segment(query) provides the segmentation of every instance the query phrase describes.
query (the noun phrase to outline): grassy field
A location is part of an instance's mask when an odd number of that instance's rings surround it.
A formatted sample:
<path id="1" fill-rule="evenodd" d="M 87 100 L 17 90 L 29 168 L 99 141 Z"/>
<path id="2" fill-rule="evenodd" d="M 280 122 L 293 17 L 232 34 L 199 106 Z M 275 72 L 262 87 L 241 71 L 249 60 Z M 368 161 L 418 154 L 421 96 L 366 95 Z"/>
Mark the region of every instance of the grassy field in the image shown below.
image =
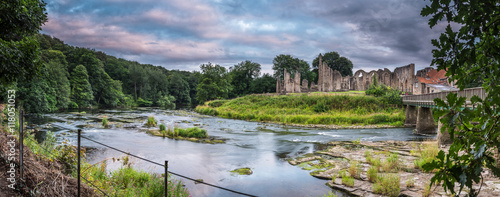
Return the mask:
<path id="1" fill-rule="evenodd" d="M 261 121 L 288 124 L 311 125 L 337 125 L 341 126 L 364 125 L 379 125 L 402 126 L 405 118 L 405 114 L 403 109 L 394 105 L 390 105 L 387 101 L 380 97 L 367 96 L 361 91 L 349 92 L 316 93 L 304 94 L 272 95 L 249 95 L 229 100 L 219 100 L 209 101 L 202 105 L 196 107 L 196 112 L 208 115 L 214 115 L 227 118 L 256 121 Z"/>

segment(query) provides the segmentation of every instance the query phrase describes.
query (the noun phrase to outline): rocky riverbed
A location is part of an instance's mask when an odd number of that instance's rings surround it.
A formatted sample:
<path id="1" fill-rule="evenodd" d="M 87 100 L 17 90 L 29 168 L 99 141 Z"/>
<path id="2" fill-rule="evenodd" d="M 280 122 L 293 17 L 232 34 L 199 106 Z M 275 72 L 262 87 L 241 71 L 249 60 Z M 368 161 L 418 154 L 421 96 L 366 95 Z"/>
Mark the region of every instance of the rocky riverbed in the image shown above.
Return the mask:
<path id="1" fill-rule="evenodd" d="M 437 153 L 438 150 L 436 141 L 413 142 L 403 141 L 389 141 L 379 142 L 357 141 L 352 141 L 348 142 L 329 142 L 325 150 L 301 156 L 288 161 L 292 165 L 296 165 L 305 170 L 309 170 L 312 176 L 322 179 L 331 180 L 326 184 L 336 190 L 340 190 L 355 196 L 383 196 L 392 195 L 387 193 L 382 195 L 380 191 L 375 184 L 381 184 L 372 177 L 385 177 L 389 176 L 400 177 L 393 183 L 393 187 L 397 195 L 402 196 L 451 196 L 451 193 L 446 193 L 441 185 L 428 187 L 433 174 L 424 172 L 418 167 L 418 163 L 422 161 L 422 155 L 430 152 Z M 500 196 L 500 179 L 496 177 L 488 170 L 483 170 L 484 181 L 481 188 L 480 196 Z M 340 175 L 343 174 L 347 177 L 353 177 L 354 181 L 352 186 L 348 186 Z M 377 175 L 372 175 L 368 172 L 370 168 L 377 169 Z M 475 184 L 474 188 L 479 189 L 481 184 Z M 454 191 L 458 191 L 459 188 L 457 184 Z M 462 195 L 466 194 L 467 190 L 463 190 Z M 387 189 L 390 186 L 384 185 Z M 335 177 L 333 181 L 331 177 Z"/>

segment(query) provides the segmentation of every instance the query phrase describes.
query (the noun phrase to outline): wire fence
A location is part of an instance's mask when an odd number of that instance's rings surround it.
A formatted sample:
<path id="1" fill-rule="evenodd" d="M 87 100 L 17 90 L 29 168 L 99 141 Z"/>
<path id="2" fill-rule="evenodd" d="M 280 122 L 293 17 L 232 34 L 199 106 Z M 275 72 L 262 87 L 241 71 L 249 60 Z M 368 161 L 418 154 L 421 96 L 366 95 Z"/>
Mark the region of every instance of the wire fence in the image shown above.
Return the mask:
<path id="1" fill-rule="evenodd" d="M 166 164 L 164 165 L 154 161 L 144 158 L 138 156 L 124 151 L 97 141 L 91 139 L 84 136 L 81 136 L 81 130 L 78 130 L 78 138 L 81 138 L 80 137 L 95 143 L 114 150 L 125 154 L 139 159 L 153 164 L 167 168 L 168 167 Z M 223 187 L 208 183 L 192 178 L 173 172 L 166 170 L 165 169 L 166 172 L 179 177 L 196 182 L 197 183 L 207 185 L 216 188 L 231 192 L 237 194 L 244 196 L 254 196 L 256 195 L 246 194 L 248 193 L 241 192 Z M 167 196 L 167 190 L 165 190 L 165 196 Z M 167 179 L 167 174 L 165 174 L 165 179 Z M 165 180 L 165 185 L 167 182 L 167 180 Z"/>
<path id="2" fill-rule="evenodd" d="M 163 164 L 144 158 L 116 148 L 97 141 L 81 135 L 81 131 L 79 128 L 78 131 L 77 149 L 78 155 L 77 173 L 78 183 L 78 196 L 80 196 L 81 187 L 80 182 L 81 182 L 80 178 L 83 178 L 87 183 L 91 185 L 99 191 L 105 196 L 109 196 L 109 195 L 91 182 L 84 178 L 81 174 L 81 155 L 80 157 L 81 149 L 81 138 L 85 139 L 92 142 L 108 148 L 139 159 L 165 168 L 165 196 L 169 195 L 168 194 L 167 183 L 168 185 L 168 177 L 167 173 L 189 180 L 193 181 L 199 184 L 203 184 L 212 187 L 216 188 L 237 194 L 244 196 L 256 196 L 238 191 L 212 184 L 202 181 L 170 171 L 168 171 L 168 161 L 165 161 L 165 164 Z M 38 146 L 42 149 L 47 153 L 52 156 L 54 160 L 56 160 L 62 163 L 66 163 L 59 160 L 56 155 L 53 154 L 53 152 L 48 150 L 42 146 Z M 23 139 L 35 140 L 33 139 L 20 137 L 20 147 L 24 146 Z M 57 187 L 63 195 L 65 193 L 60 189 L 62 188 Z M 21 162 L 20 168 L 22 173 L 23 166 Z M 20 136 L 24 135 L 21 129 Z M 22 159 L 23 153 L 21 152 L 20 156 Z M 22 112 L 20 115 L 22 116 Z"/>

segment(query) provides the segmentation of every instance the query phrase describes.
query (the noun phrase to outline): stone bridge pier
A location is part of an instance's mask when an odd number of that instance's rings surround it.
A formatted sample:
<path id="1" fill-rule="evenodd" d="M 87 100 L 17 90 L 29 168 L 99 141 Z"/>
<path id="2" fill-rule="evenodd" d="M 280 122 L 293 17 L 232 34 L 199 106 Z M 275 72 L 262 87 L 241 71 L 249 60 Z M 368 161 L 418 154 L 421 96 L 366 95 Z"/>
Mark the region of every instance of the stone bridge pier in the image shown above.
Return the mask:
<path id="1" fill-rule="evenodd" d="M 415 125 L 415 134 L 436 134 L 436 129 L 432 113 L 431 108 L 425 107 L 418 107 L 410 105 L 407 105 L 406 113 L 405 124 L 411 126 Z"/>

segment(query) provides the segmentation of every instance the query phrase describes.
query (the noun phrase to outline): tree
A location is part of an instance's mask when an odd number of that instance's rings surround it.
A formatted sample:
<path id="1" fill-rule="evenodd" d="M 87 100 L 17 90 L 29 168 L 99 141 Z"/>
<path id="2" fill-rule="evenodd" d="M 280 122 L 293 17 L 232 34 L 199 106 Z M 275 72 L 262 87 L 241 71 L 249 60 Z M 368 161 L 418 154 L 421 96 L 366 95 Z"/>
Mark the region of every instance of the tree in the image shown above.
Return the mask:
<path id="1" fill-rule="evenodd" d="M 71 82 L 72 90 L 71 95 L 72 101 L 76 103 L 77 104 L 79 108 L 83 108 L 91 106 L 91 105 L 93 98 L 93 94 L 86 68 L 82 65 L 78 65 L 73 71 L 71 75 Z"/>
<path id="2" fill-rule="evenodd" d="M 268 75 L 267 73 L 262 76 L 254 79 L 251 83 L 251 93 L 272 93 L 276 91 L 276 78 L 275 78 L 269 74 Z"/>
<path id="3" fill-rule="evenodd" d="M 334 52 L 329 52 L 324 54 L 322 57 L 322 61 L 326 63 L 332 70 L 338 70 L 344 78 L 344 76 L 351 76 L 353 75 L 352 68 L 353 70 L 353 65 L 351 61 L 347 58 L 345 57 L 341 57 L 338 53 L 333 51 Z M 316 57 L 313 61 L 312 66 L 316 73 L 318 73 L 319 61 L 319 57 Z"/>
<path id="4" fill-rule="evenodd" d="M 286 69 L 291 75 L 293 78 L 296 71 L 300 72 L 301 76 L 301 80 L 307 77 L 309 72 L 310 68 L 309 64 L 305 61 L 301 59 L 295 58 L 290 55 L 288 55 L 280 54 L 274 58 L 273 63 L 274 76 L 275 78 L 283 80 L 284 78 L 284 69 Z"/>
<path id="5" fill-rule="evenodd" d="M 200 82 L 197 86 L 197 99 L 200 103 L 204 103 L 205 101 L 217 99 L 224 99 L 228 98 L 229 93 L 231 90 L 231 86 L 228 79 L 228 75 L 226 70 L 224 67 L 214 64 L 209 63 L 200 65 L 202 72 Z"/>
<path id="6" fill-rule="evenodd" d="M 70 87 L 69 74 L 67 70 L 67 63 L 64 55 L 62 52 L 54 50 L 45 50 L 42 54 L 43 59 L 47 59 L 47 63 L 45 63 L 45 67 L 48 73 L 46 77 L 51 91 L 46 93 L 51 96 L 55 97 L 56 102 L 51 111 L 54 111 L 61 108 L 66 108 L 70 102 L 70 96 L 71 92 Z"/>
<path id="7" fill-rule="evenodd" d="M 188 106 L 191 104 L 190 89 L 188 82 L 181 77 L 183 76 L 176 74 L 168 76 L 170 86 L 169 89 L 169 94 L 176 98 L 175 101 L 177 106 L 178 105 L 184 106 Z"/>
<path id="8" fill-rule="evenodd" d="M 261 65 L 257 63 L 247 60 L 241 62 L 233 67 L 230 68 L 230 70 L 229 74 L 231 78 L 231 84 L 233 88 L 231 92 L 231 97 L 233 97 L 245 95 L 249 93 L 250 91 L 250 87 L 251 83 L 254 79 L 260 75 Z"/>
<path id="9" fill-rule="evenodd" d="M 453 142 L 448 153 L 440 151 L 436 161 L 423 166 L 427 170 L 437 170 L 430 184 L 444 182 L 443 187 L 454 193 L 454 183 L 458 182 L 460 186 L 459 194 L 464 187 L 468 187 L 470 196 L 475 196 L 480 192 L 472 189 L 472 184 L 481 182 L 483 168 L 490 168 L 495 176 L 500 176 L 500 171 L 495 160 L 495 156 L 500 146 L 500 98 L 500 68 L 499 64 L 500 54 L 500 10 L 499 1 L 469 1 L 463 0 L 447 1 L 431 0 L 431 5 L 423 8 L 421 12 L 421 16 L 431 16 L 428 23 L 432 29 L 440 21 L 445 20 L 448 24 L 445 30 L 438 39 L 433 39 L 432 44 L 438 49 L 432 50 L 433 58 L 432 65 L 437 65 L 439 70 L 447 70 L 447 76 L 450 77 L 450 81 L 457 80 L 458 87 L 462 89 L 472 82 L 483 79 L 482 86 L 488 95 L 483 99 L 476 96 L 472 97 L 471 101 L 475 108 L 463 108 L 466 99 L 450 92 L 447 97 L 447 102 L 438 99 L 434 100 L 443 110 L 436 115 L 442 116 L 440 121 L 443 125 L 441 132 L 447 129 Z M 457 24 L 458 31 L 453 31 L 452 24 Z"/>
<path id="10" fill-rule="evenodd" d="M 41 25 L 47 21 L 47 15 L 45 12 L 45 2 L 37 0 L 26 0 L 22 1 L 16 0 L 4 0 L 0 2 L 0 73 L 3 73 L 0 77 L 0 84 L 12 84 L 15 80 L 25 81 L 30 80 L 39 75 L 42 64 L 39 59 L 38 44 L 34 37 L 40 29 Z"/>

